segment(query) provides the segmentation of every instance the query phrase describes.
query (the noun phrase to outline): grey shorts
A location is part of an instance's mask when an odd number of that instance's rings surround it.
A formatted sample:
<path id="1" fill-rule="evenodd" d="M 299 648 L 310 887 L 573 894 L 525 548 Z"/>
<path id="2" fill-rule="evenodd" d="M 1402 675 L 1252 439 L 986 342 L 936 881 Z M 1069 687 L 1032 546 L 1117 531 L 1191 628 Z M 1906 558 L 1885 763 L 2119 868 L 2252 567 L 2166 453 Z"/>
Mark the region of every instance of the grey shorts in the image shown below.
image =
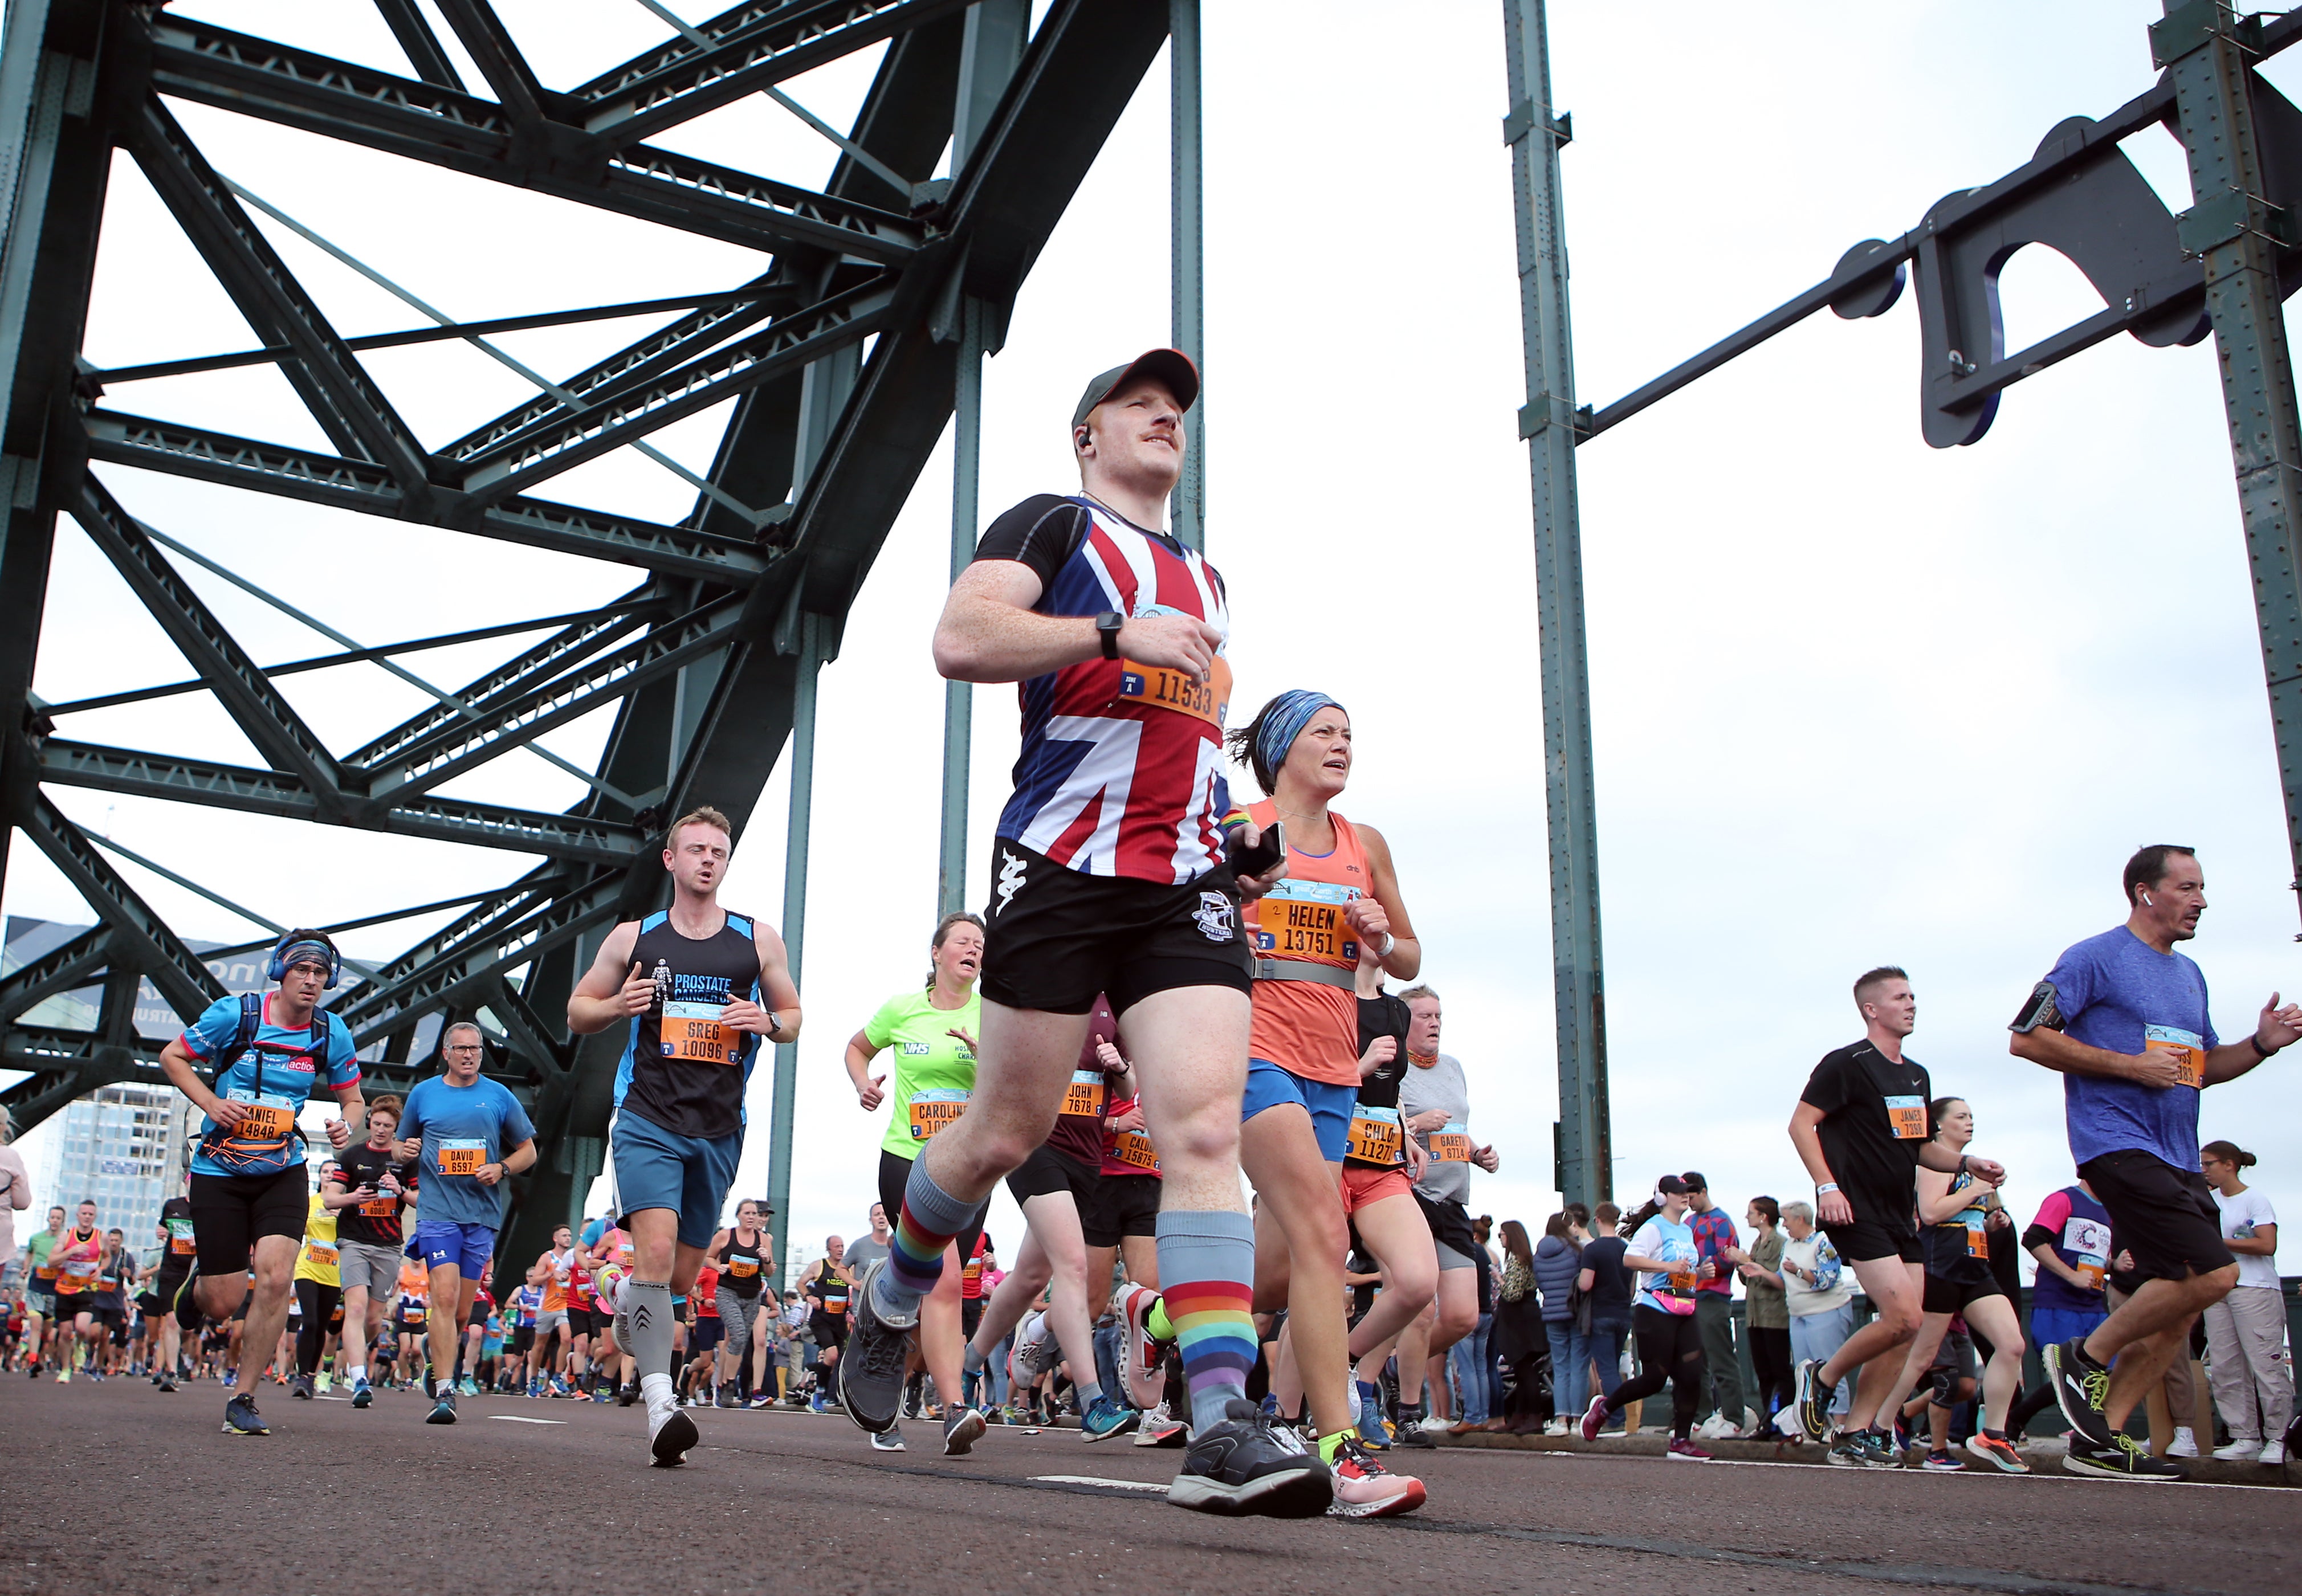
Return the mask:
<path id="1" fill-rule="evenodd" d="M 340 1239 L 338 1247 L 340 1286 L 346 1292 L 356 1288 L 367 1289 L 372 1300 L 391 1303 L 395 1298 L 403 1253 L 399 1247 Z"/>
<path id="2" fill-rule="evenodd" d="M 745 1297 L 731 1290 L 723 1282 L 715 1292 L 715 1305 L 723 1325 L 727 1346 L 737 1355 L 751 1342 L 754 1320 L 760 1313 L 763 1298 L 758 1295 Z"/>
<path id="3" fill-rule="evenodd" d="M 539 1341 L 547 1341 L 560 1328 L 567 1323 L 567 1314 L 563 1310 L 539 1311 L 534 1326 L 535 1338 Z"/>

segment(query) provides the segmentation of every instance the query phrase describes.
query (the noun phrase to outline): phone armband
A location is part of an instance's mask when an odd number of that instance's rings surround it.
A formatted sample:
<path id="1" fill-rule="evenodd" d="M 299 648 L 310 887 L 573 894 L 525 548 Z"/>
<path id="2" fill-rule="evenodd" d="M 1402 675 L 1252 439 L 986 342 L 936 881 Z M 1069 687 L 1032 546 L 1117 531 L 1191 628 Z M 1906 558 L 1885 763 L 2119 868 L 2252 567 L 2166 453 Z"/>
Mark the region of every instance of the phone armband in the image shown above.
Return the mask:
<path id="1" fill-rule="evenodd" d="M 2056 992 L 2051 982 L 2042 980 L 2037 984 L 2031 995 L 2010 1026 L 2010 1029 L 2018 1033 L 2027 1033 L 2041 1028 L 2060 1031 L 2065 1030 L 2065 1020 L 2058 1007 Z"/>

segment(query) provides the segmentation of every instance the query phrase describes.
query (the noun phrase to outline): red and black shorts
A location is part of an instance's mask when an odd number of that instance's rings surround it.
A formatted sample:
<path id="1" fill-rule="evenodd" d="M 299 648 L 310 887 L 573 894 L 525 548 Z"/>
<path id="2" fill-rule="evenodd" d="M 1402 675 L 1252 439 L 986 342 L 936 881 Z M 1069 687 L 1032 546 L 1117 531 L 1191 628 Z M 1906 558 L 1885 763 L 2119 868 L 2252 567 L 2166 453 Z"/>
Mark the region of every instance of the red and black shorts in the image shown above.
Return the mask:
<path id="1" fill-rule="evenodd" d="M 1196 986 L 1228 987 L 1247 995 L 1252 989 L 1248 946 L 1239 926 L 1239 893 L 1230 870 L 1222 867 L 1181 886 L 1122 878 L 1094 876 L 1067 868 L 1013 841 L 996 839 L 980 992 L 984 997 L 1010 1008 L 1070 1014 L 1088 1013 L 1098 995 L 1107 995 L 1116 1014 L 1158 992 Z"/>

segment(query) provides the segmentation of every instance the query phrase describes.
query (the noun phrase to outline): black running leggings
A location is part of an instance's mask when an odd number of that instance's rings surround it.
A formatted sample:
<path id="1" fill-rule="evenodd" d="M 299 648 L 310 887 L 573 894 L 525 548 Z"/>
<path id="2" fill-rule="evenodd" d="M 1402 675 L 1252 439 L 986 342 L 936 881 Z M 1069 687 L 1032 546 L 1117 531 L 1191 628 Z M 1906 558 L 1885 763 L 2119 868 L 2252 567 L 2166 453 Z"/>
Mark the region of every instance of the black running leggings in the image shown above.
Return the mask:
<path id="1" fill-rule="evenodd" d="M 1794 1394 L 1794 1373 L 1787 1327 L 1752 1326 L 1748 1329 L 1749 1343 L 1758 1383 L 1759 1412 L 1769 1416 L 1791 1404 Z"/>
<path id="2" fill-rule="evenodd" d="M 1639 1374 L 1621 1383 L 1608 1401 L 1608 1413 L 1618 1413 L 1631 1403 L 1659 1393 L 1667 1379 L 1673 1384 L 1673 1435 L 1683 1440 L 1690 1438 L 1705 1380 L 1706 1367 L 1695 1315 L 1675 1315 L 1640 1304 L 1634 1308 L 1633 1325 L 1641 1367 Z"/>
<path id="3" fill-rule="evenodd" d="M 298 1373 L 307 1376 L 316 1373 L 321 1353 L 341 1295 L 340 1287 L 327 1285 L 309 1278 L 294 1281 L 294 1290 L 302 1313 L 297 1344 Z"/>

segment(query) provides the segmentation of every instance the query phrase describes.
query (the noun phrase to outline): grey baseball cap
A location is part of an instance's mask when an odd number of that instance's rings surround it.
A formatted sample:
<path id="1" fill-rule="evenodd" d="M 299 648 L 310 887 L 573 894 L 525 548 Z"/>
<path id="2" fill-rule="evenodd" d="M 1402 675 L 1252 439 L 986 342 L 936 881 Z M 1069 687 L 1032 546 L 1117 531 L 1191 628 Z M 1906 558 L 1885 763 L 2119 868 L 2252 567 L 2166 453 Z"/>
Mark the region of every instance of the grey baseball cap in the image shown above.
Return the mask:
<path id="1" fill-rule="evenodd" d="M 1137 375 L 1154 377 L 1166 385 L 1182 409 L 1189 411 L 1200 390 L 1200 376 L 1189 357 L 1173 349 L 1156 349 L 1145 353 L 1131 363 L 1100 374 L 1088 384 L 1073 414 L 1071 428 L 1082 425 L 1092 410 Z"/>

